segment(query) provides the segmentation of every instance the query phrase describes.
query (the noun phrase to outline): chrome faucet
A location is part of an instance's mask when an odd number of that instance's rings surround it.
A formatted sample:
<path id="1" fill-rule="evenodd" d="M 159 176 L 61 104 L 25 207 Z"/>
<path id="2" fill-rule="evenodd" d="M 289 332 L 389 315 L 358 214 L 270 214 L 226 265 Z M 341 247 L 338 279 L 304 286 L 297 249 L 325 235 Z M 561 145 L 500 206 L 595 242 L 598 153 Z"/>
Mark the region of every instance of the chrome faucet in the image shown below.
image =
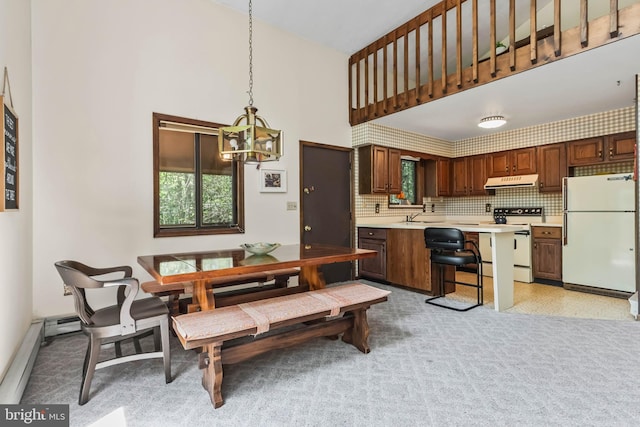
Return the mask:
<path id="1" fill-rule="evenodd" d="M 412 221 L 422 213 L 419 213 L 421 212 L 410 215 L 407 215 L 406 218 L 406 222 L 414 222 Z"/>

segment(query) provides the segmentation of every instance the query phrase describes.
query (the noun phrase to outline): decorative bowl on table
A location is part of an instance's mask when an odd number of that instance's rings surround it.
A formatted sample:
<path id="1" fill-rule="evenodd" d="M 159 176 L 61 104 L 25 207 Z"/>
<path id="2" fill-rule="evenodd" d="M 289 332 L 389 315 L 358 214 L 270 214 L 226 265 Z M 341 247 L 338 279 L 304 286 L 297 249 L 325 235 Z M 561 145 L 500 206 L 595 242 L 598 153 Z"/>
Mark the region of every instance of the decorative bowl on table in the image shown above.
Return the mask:
<path id="1" fill-rule="evenodd" d="M 273 243 L 260 242 L 256 243 L 251 244 L 247 243 L 240 245 L 243 249 L 255 255 L 263 255 L 271 252 L 281 245 L 278 243 Z"/>

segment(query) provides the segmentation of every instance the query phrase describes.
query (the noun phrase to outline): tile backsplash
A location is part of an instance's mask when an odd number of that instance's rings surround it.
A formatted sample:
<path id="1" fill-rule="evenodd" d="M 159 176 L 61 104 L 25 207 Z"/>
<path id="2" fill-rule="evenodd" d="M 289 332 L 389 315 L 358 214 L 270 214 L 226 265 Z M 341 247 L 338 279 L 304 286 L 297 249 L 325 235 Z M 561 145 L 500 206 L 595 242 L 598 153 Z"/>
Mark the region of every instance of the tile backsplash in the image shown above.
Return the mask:
<path id="1" fill-rule="evenodd" d="M 633 107 L 622 109 L 526 128 L 452 142 L 374 124 L 366 123 L 352 127 L 352 144 L 354 148 L 362 145 L 373 144 L 449 157 L 458 157 L 547 144 L 634 130 L 635 126 L 635 116 Z M 491 204 L 491 209 L 496 207 L 541 206 L 545 208 L 546 215 L 560 215 L 562 211 L 562 197 L 560 193 L 539 193 L 537 188 L 519 188 L 515 189 L 498 189 L 495 196 L 448 197 L 426 201 L 426 215 L 468 215 L 473 216 L 492 215 L 485 212 L 485 204 Z M 402 216 L 420 211 L 417 209 L 408 209 L 388 208 L 388 197 L 384 195 L 355 195 L 356 217 L 371 216 Z M 626 162 L 607 165 L 576 167 L 573 172 L 577 176 L 605 173 L 619 173 L 632 172 L 634 162 Z M 358 186 L 358 155 L 356 149 L 354 169 L 356 193 Z M 379 213 L 375 213 L 377 203 L 379 207 Z"/>

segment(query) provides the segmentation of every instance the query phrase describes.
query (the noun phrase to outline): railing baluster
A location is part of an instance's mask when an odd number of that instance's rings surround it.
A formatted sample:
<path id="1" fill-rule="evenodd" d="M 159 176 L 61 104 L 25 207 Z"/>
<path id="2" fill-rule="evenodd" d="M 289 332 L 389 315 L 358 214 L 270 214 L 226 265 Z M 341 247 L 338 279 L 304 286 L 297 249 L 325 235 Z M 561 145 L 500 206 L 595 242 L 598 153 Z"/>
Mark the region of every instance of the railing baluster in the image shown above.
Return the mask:
<path id="1" fill-rule="evenodd" d="M 404 99 L 404 105 L 408 107 L 409 95 L 408 93 L 409 89 L 409 49 L 408 26 L 405 26 L 404 37 L 404 90 L 405 94 Z"/>
<path id="2" fill-rule="evenodd" d="M 619 32 L 618 27 L 618 0 L 610 0 L 610 27 L 609 32 L 611 38 L 617 37 Z"/>
<path id="3" fill-rule="evenodd" d="M 441 65 L 441 87 L 442 93 L 447 93 L 447 29 L 446 8 L 446 4 L 447 3 L 443 4 L 441 16 L 442 22 L 442 32 Z"/>
<path id="4" fill-rule="evenodd" d="M 428 71 L 429 75 L 428 82 L 428 93 L 429 97 L 433 97 L 433 88 L 434 84 L 433 73 L 433 15 L 431 11 L 429 11 L 429 18 L 428 23 L 429 21 L 428 34 Z"/>
<path id="5" fill-rule="evenodd" d="M 360 87 L 361 83 L 360 74 L 360 56 L 359 54 L 357 59 L 356 66 L 356 113 L 359 120 L 361 120 L 360 99 Z"/>
<path id="6" fill-rule="evenodd" d="M 554 52 L 556 57 L 561 55 L 561 0 L 554 0 Z"/>
<path id="7" fill-rule="evenodd" d="M 458 88 L 462 87 L 462 13 L 461 0 L 457 0 L 456 7 L 456 21 L 457 25 L 456 52 L 457 57 L 456 64 L 456 79 Z"/>
<path id="8" fill-rule="evenodd" d="M 369 50 L 367 49 L 364 57 L 365 81 L 364 95 L 365 99 L 365 103 L 364 107 L 365 117 L 367 120 L 369 117 L 370 108 L 369 95 Z"/>
<path id="9" fill-rule="evenodd" d="M 353 63 L 350 57 L 349 64 L 348 87 L 348 94 L 349 116 L 349 122 L 352 126 L 356 124 L 354 119 L 353 108 L 353 70 Z"/>
<path id="10" fill-rule="evenodd" d="M 393 106 L 395 110 L 399 107 L 398 100 L 398 52 L 397 42 L 398 40 L 397 34 L 394 30 L 393 37 L 394 37 L 393 44 L 393 92 L 394 90 L 393 99 Z"/>
<path id="11" fill-rule="evenodd" d="M 384 67 L 383 76 L 383 110 L 385 114 L 387 113 L 388 109 L 387 109 L 389 97 L 388 94 L 388 53 L 387 55 L 388 47 L 388 42 L 386 34 L 384 37 L 383 60 L 383 69 Z"/>
<path id="12" fill-rule="evenodd" d="M 581 0 L 580 7 L 580 40 L 582 48 L 588 46 L 588 7 L 587 0 Z"/>
<path id="13" fill-rule="evenodd" d="M 377 62 L 378 56 L 378 50 L 379 52 L 378 44 L 375 45 L 373 60 L 373 93 L 374 105 L 373 112 L 374 116 L 378 117 L 378 60 Z"/>
<path id="14" fill-rule="evenodd" d="M 473 45 L 472 52 L 473 50 L 472 67 L 472 77 L 474 82 L 478 83 L 478 0 L 473 0 L 472 5 L 472 22 L 473 20 L 472 29 L 473 33 L 472 37 L 473 41 Z"/>
<path id="15" fill-rule="evenodd" d="M 496 46 L 497 42 L 496 37 L 496 0 L 491 0 L 490 3 L 490 72 L 491 76 L 495 77 L 496 73 Z"/>
<path id="16" fill-rule="evenodd" d="M 515 37 L 516 24 L 515 15 L 515 0 L 510 0 L 509 13 L 509 64 L 512 71 L 516 69 L 516 60 Z"/>
<path id="17" fill-rule="evenodd" d="M 415 47 L 415 55 L 416 71 L 415 69 L 416 77 L 416 89 L 415 95 L 417 103 L 420 103 L 421 99 L 420 63 L 421 58 L 420 53 L 420 21 L 419 16 L 416 20 L 416 25 L 415 36 L 416 40 Z"/>
<path id="18" fill-rule="evenodd" d="M 536 0 L 531 0 L 530 7 L 530 60 L 533 65 L 537 62 L 537 13 Z"/>

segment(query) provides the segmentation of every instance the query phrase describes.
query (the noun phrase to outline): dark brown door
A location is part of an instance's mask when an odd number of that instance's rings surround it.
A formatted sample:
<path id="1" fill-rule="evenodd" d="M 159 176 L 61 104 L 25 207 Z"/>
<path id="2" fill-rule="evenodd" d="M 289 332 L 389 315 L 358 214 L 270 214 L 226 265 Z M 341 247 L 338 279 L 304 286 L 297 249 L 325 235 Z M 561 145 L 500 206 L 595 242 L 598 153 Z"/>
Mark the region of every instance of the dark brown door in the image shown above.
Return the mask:
<path id="1" fill-rule="evenodd" d="M 348 247 L 353 247 L 352 191 L 353 181 L 351 166 L 353 149 L 301 141 L 300 154 L 301 180 L 300 184 L 301 216 L 301 244 L 329 244 Z M 352 262 L 325 265 L 320 268 L 326 283 L 352 280 L 354 276 L 353 266 Z"/>

